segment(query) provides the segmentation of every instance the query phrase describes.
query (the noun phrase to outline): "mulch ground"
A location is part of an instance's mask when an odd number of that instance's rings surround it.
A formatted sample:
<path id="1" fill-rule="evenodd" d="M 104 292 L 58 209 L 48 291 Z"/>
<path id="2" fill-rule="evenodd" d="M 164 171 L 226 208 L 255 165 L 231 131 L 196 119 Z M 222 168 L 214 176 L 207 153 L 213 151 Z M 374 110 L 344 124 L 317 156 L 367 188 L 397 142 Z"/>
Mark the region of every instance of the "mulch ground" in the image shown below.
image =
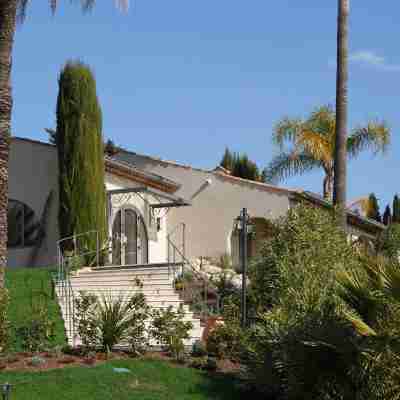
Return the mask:
<path id="1" fill-rule="evenodd" d="M 57 356 L 52 353 L 41 352 L 43 353 L 16 353 L 3 358 L 0 361 L 0 371 L 11 371 L 15 370 L 22 371 L 42 371 L 52 369 L 58 369 L 73 366 L 94 366 L 109 360 L 121 359 L 128 358 L 128 355 L 123 353 L 113 353 L 109 355 L 102 353 L 98 353 L 93 357 L 89 357 L 70 355 L 65 355 Z M 34 357 L 39 357 L 45 361 L 37 366 L 35 363 Z"/>
<path id="2" fill-rule="evenodd" d="M 97 353 L 90 357 L 78 355 L 67 355 L 63 354 L 58 356 L 53 353 L 44 352 L 36 353 L 16 353 L 0 358 L 0 371 L 27 371 L 31 372 L 38 371 L 43 371 L 51 369 L 59 369 L 74 366 L 83 366 L 92 367 L 103 363 L 110 360 L 127 359 L 132 357 L 125 352 L 114 352 L 109 354 L 103 353 Z M 217 360 L 218 372 L 227 373 L 237 372 L 240 368 L 240 364 L 227 360 Z M 153 360 L 172 361 L 168 354 L 164 352 L 148 352 L 140 358 L 144 359 Z M 38 365 L 35 362 L 35 357 L 39 357 L 45 361 Z M 178 367 L 184 367 L 185 365 L 172 362 L 171 365 Z"/>

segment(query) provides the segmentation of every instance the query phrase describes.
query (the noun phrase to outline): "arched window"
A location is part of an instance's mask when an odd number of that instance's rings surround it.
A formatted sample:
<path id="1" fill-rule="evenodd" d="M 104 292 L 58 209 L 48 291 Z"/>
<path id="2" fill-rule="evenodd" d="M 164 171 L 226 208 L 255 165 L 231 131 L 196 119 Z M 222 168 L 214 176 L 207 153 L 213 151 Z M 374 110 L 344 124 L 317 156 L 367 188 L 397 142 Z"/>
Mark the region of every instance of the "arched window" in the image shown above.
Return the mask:
<path id="1" fill-rule="evenodd" d="M 19 247 L 28 247 L 36 244 L 40 227 L 40 222 L 36 219 L 34 211 L 27 205 L 19 201 L 10 199 L 8 206 L 8 212 L 7 216 L 8 220 L 8 248 Z"/>

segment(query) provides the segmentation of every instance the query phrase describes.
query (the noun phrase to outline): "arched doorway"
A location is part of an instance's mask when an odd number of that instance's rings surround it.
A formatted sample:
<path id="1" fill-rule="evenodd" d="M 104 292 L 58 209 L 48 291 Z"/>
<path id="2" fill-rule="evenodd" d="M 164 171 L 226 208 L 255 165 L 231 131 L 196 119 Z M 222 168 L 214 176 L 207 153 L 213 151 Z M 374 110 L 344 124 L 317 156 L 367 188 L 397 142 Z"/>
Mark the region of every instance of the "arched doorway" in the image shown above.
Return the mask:
<path id="1" fill-rule="evenodd" d="M 125 265 L 148 264 L 148 237 L 146 227 L 143 219 L 139 212 L 132 208 L 121 208 L 116 214 L 113 222 L 112 235 L 112 245 L 113 249 L 112 256 L 112 261 L 113 265 Z"/>

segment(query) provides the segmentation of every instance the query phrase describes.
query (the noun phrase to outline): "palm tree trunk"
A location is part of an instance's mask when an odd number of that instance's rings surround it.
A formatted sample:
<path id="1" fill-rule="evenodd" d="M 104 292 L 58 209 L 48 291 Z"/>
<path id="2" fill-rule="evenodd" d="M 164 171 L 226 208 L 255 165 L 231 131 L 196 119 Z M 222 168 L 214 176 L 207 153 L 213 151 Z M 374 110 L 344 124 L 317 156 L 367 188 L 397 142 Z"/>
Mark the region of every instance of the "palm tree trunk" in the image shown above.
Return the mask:
<path id="1" fill-rule="evenodd" d="M 346 185 L 347 173 L 346 169 L 347 157 L 346 147 L 347 135 L 347 114 L 348 92 L 348 32 L 349 0 L 338 0 L 338 22 L 337 45 L 337 71 L 336 94 L 336 131 L 335 148 L 334 171 L 334 184 L 333 203 L 338 209 L 340 225 L 344 228 L 346 227 Z"/>
<path id="2" fill-rule="evenodd" d="M 7 263 L 7 219 L 8 197 L 8 167 L 9 145 L 11 122 L 12 100 L 10 72 L 11 74 L 12 54 L 16 21 L 17 0 L 0 0 L 0 287 L 4 287 L 4 269 Z"/>
<path id="3" fill-rule="evenodd" d="M 331 202 L 332 201 L 333 189 L 333 170 L 330 172 L 326 172 L 323 183 L 323 195 L 324 199 Z"/>

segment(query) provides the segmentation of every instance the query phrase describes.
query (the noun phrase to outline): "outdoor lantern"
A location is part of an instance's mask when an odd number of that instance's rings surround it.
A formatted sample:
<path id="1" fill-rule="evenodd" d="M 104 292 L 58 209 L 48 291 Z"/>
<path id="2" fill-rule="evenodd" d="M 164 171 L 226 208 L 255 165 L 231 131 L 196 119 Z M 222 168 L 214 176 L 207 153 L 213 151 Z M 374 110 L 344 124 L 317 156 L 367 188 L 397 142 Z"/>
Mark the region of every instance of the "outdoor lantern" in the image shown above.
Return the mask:
<path id="1" fill-rule="evenodd" d="M 246 327 L 246 278 L 247 268 L 248 240 L 248 236 L 254 232 L 253 225 L 251 224 L 251 220 L 246 208 L 243 208 L 241 214 L 235 220 L 235 227 L 239 232 L 239 254 L 242 276 L 242 322 L 242 327 Z"/>

